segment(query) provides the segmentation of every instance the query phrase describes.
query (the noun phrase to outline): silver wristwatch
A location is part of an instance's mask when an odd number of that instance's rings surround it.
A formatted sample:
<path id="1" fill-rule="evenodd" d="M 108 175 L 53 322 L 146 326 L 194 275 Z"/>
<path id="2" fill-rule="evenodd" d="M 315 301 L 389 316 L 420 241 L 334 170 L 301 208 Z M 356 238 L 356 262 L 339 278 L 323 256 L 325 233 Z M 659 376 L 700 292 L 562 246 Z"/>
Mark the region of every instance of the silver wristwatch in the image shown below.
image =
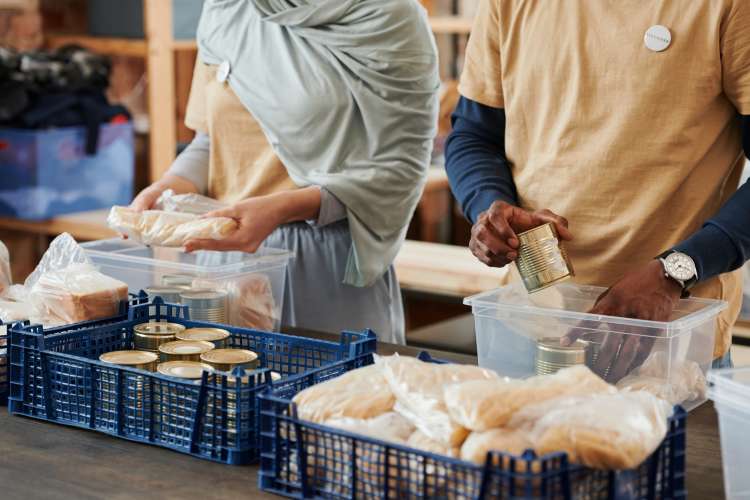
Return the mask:
<path id="1" fill-rule="evenodd" d="M 697 269 L 694 260 L 689 256 L 683 253 L 671 249 L 658 257 L 662 264 L 666 277 L 670 278 L 677 282 L 682 288 L 682 297 L 685 298 L 689 296 L 689 290 L 697 283 L 698 279 Z"/>

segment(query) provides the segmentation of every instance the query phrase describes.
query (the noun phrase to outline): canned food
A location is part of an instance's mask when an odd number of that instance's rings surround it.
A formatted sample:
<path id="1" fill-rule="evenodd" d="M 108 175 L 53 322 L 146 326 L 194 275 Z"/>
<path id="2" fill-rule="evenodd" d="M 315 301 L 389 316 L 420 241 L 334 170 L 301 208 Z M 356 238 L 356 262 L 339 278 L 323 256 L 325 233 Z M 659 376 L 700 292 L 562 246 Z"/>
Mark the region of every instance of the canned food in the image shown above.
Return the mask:
<path id="1" fill-rule="evenodd" d="M 574 276 L 574 270 L 567 254 L 559 239 L 553 224 L 548 223 L 517 235 L 519 242 L 518 256 L 516 263 L 519 273 L 528 292 L 532 293 L 566 280 Z"/>
<path id="2" fill-rule="evenodd" d="M 178 340 L 159 345 L 159 354 L 161 362 L 174 361 L 182 360 L 183 361 L 200 361 L 200 355 L 215 348 L 213 343 L 202 341 L 191 341 Z"/>
<path id="3" fill-rule="evenodd" d="M 247 370 L 254 370 L 258 368 L 259 364 L 259 359 L 258 354 L 250 350 L 238 349 L 215 349 L 205 353 L 200 356 L 201 361 L 211 366 L 217 371 L 230 372 L 236 367 L 241 367 Z"/>
<path id="4" fill-rule="evenodd" d="M 270 372 L 271 380 L 274 381 L 274 382 L 280 380 L 282 377 L 280 373 L 273 371 Z"/>
<path id="5" fill-rule="evenodd" d="M 201 378 L 203 371 L 209 371 L 210 367 L 202 363 L 194 361 L 176 360 L 174 361 L 168 361 L 159 363 L 157 367 L 158 373 L 174 377 L 195 380 Z"/>
<path id="6" fill-rule="evenodd" d="M 536 373 L 539 375 L 545 375 L 554 373 L 563 368 L 580 364 L 585 364 L 587 361 L 587 345 L 579 341 L 575 341 L 571 346 L 562 346 L 559 337 L 549 337 L 538 340 L 536 354 Z"/>
<path id="7" fill-rule="evenodd" d="M 153 286 L 145 289 L 147 294 L 152 297 L 156 296 L 160 296 L 165 302 L 173 304 L 180 304 L 180 295 L 185 289 L 181 287 L 163 286 Z"/>
<path id="8" fill-rule="evenodd" d="M 119 351 L 113 351 L 102 354 L 99 358 L 100 361 L 107 363 L 141 369 L 149 371 L 155 371 L 158 357 L 155 353 L 135 350 L 123 350 Z"/>
<path id="9" fill-rule="evenodd" d="M 136 349 L 144 351 L 149 351 L 158 353 L 159 346 L 168 342 L 175 341 L 175 334 L 185 329 L 183 325 L 165 322 L 153 322 L 136 325 L 134 328 L 134 345 Z"/>
<path id="10" fill-rule="evenodd" d="M 219 328 L 189 328 L 180 332 L 175 335 L 176 339 L 180 340 L 201 341 L 211 342 L 216 348 L 224 348 L 230 335 L 229 331 Z"/>
<path id="11" fill-rule="evenodd" d="M 183 287 L 185 286 L 190 287 L 195 277 L 191 275 L 187 274 L 166 274 L 162 276 L 161 281 L 163 286 L 172 287 Z"/>
<path id="12" fill-rule="evenodd" d="M 190 290 L 182 293 L 180 297 L 182 304 L 189 307 L 191 318 L 195 320 L 218 323 L 227 323 L 227 292 L 219 290 Z"/>

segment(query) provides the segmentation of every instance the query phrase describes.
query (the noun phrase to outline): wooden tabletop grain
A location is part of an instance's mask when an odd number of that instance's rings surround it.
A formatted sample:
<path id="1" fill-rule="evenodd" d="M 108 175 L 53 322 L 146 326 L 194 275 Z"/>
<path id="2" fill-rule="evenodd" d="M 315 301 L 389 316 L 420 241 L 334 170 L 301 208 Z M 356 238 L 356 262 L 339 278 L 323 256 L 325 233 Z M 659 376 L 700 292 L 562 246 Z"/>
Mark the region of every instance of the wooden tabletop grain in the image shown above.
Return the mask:
<path id="1" fill-rule="evenodd" d="M 28 499 L 183 499 L 198 498 L 202 499 L 279 498 L 257 491 L 257 466 L 234 466 L 218 464 L 157 447 L 126 441 L 95 432 L 66 427 L 8 414 L 3 407 L 0 411 L 0 496 L 3 500 Z M 690 497 L 697 499 L 724 499 L 717 419 L 713 406 L 710 402 L 693 411 L 688 418 L 688 445 L 687 486 Z M 381 344 L 379 351 L 384 354 L 396 352 L 414 355 L 418 349 Z M 474 357 L 431 351 L 434 356 L 469 363 L 474 362 Z"/>

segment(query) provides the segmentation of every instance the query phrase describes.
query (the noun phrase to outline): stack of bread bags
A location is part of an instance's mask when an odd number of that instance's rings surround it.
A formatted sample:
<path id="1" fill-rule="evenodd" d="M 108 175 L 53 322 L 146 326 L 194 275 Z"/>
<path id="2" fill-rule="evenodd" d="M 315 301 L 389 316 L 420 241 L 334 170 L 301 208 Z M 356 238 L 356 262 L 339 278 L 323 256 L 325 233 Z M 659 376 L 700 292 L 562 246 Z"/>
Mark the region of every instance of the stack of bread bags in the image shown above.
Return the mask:
<path id="1" fill-rule="evenodd" d="M 499 377 L 495 372 L 474 366 L 427 363 L 411 357 L 395 356 L 377 357 L 374 365 L 359 369 L 301 391 L 293 400 L 302 419 L 429 452 L 484 465 L 491 450 L 518 456 L 531 449 L 540 457 L 552 452 L 565 452 L 571 462 L 599 469 L 631 469 L 642 463 L 659 445 L 665 437 L 672 404 L 645 391 L 620 390 L 604 381 L 584 366 L 566 368 L 554 374 L 519 380 Z M 388 488 L 398 488 L 398 481 L 421 485 L 425 479 L 427 490 L 457 491 L 460 485 L 445 485 L 450 480 L 438 464 L 410 463 L 408 467 L 398 463 L 399 477 L 390 477 Z M 382 491 L 385 465 L 376 448 L 359 447 L 356 455 L 357 477 L 373 493 Z M 328 440 L 320 445 L 307 436 L 308 475 L 315 475 L 316 461 L 346 464 L 351 452 L 345 439 L 332 446 Z M 333 482 L 335 477 L 316 477 L 317 482 Z M 418 455 L 412 455 L 412 461 L 421 460 Z"/>

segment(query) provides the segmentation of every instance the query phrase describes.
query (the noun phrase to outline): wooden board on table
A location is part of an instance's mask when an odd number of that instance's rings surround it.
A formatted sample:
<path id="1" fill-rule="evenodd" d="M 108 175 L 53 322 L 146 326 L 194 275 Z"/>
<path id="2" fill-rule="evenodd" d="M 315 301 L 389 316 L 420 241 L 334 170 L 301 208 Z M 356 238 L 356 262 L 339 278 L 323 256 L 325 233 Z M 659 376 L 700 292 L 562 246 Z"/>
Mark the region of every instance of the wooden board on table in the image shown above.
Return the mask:
<path id="1" fill-rule="evenodd" d="M 109 210 L 104 209 L 70 214 L 43 221 L 29 221 L 11 218 L 0 217 L 0 230 L 7 230 L 42 235 L 55 235 L 67 232 L 78 240 L 96 240 L 114 237 L 118 235 L 107 226 L 106 220 Z"/>
<path id="2" fill-rule="evenodd" d="M 463 297 L 489 290 L 498 287 L 508 270 L 488 267 L 476 259 L 466 247 L 433 243 L 429 243 L 407 240 L 395 260 L 396 273 L 401 286 L 404 290 L 459 297 Z"/>

